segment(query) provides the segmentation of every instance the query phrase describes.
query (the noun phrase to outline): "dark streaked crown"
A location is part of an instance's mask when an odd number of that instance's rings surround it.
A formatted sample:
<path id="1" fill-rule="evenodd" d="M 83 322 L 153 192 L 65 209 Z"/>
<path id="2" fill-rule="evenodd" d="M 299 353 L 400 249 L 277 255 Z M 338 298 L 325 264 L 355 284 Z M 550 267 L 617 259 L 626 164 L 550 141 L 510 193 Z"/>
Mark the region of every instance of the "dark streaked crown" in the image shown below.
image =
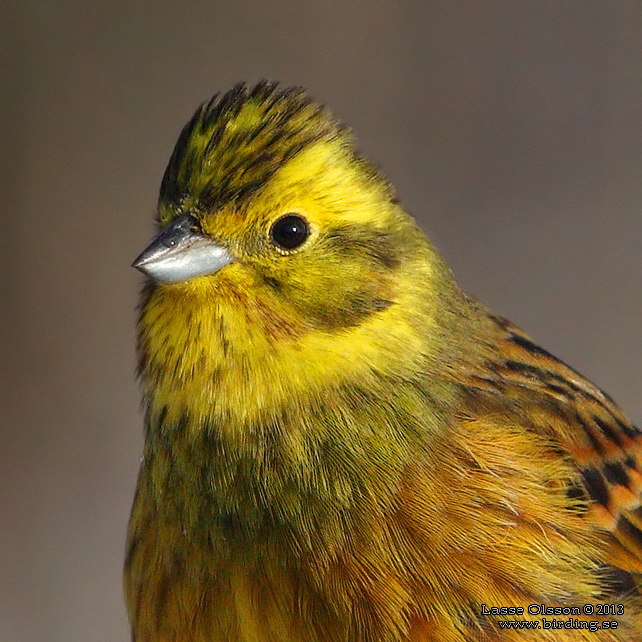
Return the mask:
<path id="1" fill-rule="evenodd" d="M 179 211 L 186 201 L 203 209 L 214 209 L 226 203 L 240 201 L 261 187 L 285 162 L 307 146 L 321 139 L 335 137 L 341 134 L 341 127 L 322 106 L 315 104 L 302 88 L 280 88 L 277 83 L 263 81 L 251 88 L 241 82 L 222 96 L 218 94 L 199 108 L 181 133 L 162 180 L 159 204 Z"/>

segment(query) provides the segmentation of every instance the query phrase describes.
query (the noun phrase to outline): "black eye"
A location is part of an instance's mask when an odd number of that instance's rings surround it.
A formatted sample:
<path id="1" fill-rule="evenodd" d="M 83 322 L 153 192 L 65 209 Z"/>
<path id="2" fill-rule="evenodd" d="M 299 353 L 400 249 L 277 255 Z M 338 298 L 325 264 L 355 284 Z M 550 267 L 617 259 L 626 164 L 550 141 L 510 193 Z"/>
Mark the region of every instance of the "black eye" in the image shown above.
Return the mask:
<path id="1" fill-rule="evenodd" d="M 281 248 L 287 250 L 292 250 L 302 245 L 308 237 L 310 233 L 310 229 L 306 220 L 300 216 L 295 214 L 286 214 L 273 223 L 270 232 L 271 238 L 274 243 Z"/>

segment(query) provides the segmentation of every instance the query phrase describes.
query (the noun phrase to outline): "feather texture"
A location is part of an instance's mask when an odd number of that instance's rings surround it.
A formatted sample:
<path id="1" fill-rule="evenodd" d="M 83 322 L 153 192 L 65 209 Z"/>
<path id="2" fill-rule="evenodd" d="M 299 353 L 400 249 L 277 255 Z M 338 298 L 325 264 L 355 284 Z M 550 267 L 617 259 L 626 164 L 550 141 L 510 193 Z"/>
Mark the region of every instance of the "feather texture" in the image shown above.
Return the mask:
<path id="1" fill-rule="evenodd" d="M 352 146 L 349 132 L 302 92 L 264 83 L 254 88 L 240 86 L 204 105 L 182 132 L 164 178 L 159 205 L 161 226 L 188 213 L 198 234 L 223 246 L 235 259 L 219 271 L 181 283 L 147 283 L 139 318 L 139 367 L 146 407 L 146 443 L 129 530 L 125 578 L 132 635 L 135 642 L 506 642 L 516 640 L 594 640 L 623 641 L 642 640 L 642 609 L 636 585 L 642 566 L 641 433 L 607 395 L 510 324 L 461 291 L 445 263 L 395 199 L 394 190 Z M 276 247 L 270 229 L 282 215 L 295 213 L 310 232 L 295 250 Z M 590 613 L 583 605 L 611 604 L 616 611 Z M 551 620 L 574 621 L 573 628 L 549 624 Z M 536 629 L 517 622 L 538 622 Z"/>

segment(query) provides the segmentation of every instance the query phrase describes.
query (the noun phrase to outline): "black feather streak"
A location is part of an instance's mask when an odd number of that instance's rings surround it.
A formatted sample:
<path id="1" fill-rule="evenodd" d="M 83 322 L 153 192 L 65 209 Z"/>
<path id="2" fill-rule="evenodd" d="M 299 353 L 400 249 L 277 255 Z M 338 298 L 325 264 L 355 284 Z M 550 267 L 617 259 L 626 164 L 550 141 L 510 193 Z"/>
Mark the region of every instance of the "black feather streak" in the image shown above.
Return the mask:
<path id="1" fill-rule="evenodd" d="M 600 471 L 593 467 L 582 469 L 581 473 L 585 481 L 585 484 L 591 498 L 605 507 L 608 508 L 609 502 L 609 493 L 608 488 Z"/>
<path id="2" fill-rule="evenodd" d="M 623 465 L 618 462 L 606 462 L 603 467 L 604 473 L 608 481 L 613 484 L 619 484 L 628 488 L 630 483 L 630 478 Z"/>

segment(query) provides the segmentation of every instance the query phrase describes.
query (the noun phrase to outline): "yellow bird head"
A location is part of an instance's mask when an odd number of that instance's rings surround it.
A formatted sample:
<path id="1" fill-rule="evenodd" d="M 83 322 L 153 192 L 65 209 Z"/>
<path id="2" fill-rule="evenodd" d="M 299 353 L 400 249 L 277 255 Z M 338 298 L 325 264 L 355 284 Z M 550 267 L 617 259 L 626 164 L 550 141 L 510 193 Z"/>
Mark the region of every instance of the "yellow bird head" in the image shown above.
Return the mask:
<path id="1" fill-rule="evenodd" d="M 164 176 L 159 201 L 160 234 L 133 264 L 151 278 L 142 309 L 140 339 L 143 379 L 153 379 L 154 389 L 163 398 L 162 407 L 180 407 L 188 394 L 201 400 L 189 404 L 193 408 L 219 404 L 244 408 L 246 413 L 275 403 L 282 397 L 325 387 L 346 375 L 368 377 L 370 372 L 392 367 L 403 370 L 403 355 L 433 318 L 426 290 L 436 272 L 443 276 L 449 274 L 409 215 L 399 205 L 389 184 L 368 161 L 355 151 L 349 132 L 299 89 L 283 89 L 266 81 L 251 89 L 242 84 L 202 105 L 181 133 Z M 216 381 L 203 381 L 203 372 L 216 372 Z"/>

